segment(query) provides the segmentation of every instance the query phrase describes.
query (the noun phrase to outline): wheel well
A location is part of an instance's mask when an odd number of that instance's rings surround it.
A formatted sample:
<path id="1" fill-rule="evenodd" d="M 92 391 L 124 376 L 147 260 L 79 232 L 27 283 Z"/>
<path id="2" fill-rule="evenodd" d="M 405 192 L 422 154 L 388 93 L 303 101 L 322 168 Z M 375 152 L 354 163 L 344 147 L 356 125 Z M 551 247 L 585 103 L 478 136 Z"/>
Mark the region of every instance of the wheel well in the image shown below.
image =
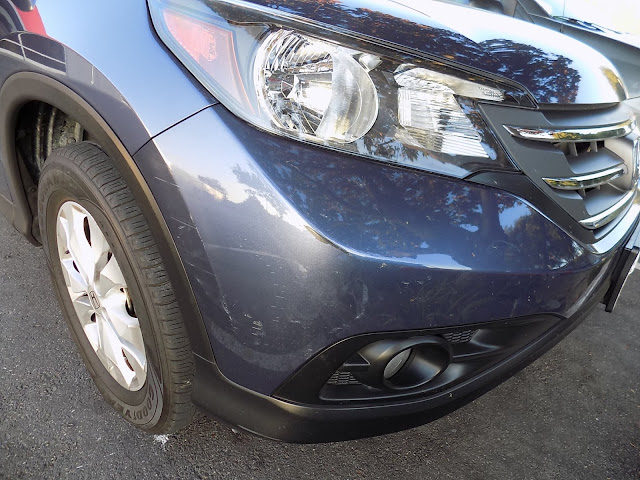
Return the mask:
<path id="1" fill-rule="evenodd" d="M 116 162 L 132 184 L 141 185 L 138 193 L 152 199 L 143 177 L 125 146 L 99 113 L 77 93 L 57 80 L 35 72 L 18 72 L 7 78 L 0 90 L 0 156 L 9 188 L 10 204 L 0 206 L 17 230 L 33 243 L 39 243 L 34 236 L 34 216 L 37 212 L 31 200 L 37 193 L 38 166 L 46 158 L 48 149 L 62 144 L 72 138 L 89 140 L 96 144 Z M 121 115 L 128 131 L 134 131 L 144 139 L 148 136 L 143 124 L 137 123 L 137 117 Z M 84 131 L 91 132 L 91 136 L 75 135 L 70 119 L 75 119 Z M 154 202 L 154 215 L 158 214 Z"/>
<path id="2" fill-rule="evenodd" d="M 35 183 L 39 180 L 40 172 L 45 160 L 55 148 L 82 141 L 88 139 L 88 133 L 77 120 L 57 108 L 42 101 L 32 101 L 24 105 L 18 113 L 15 136 L 16 144 L 16 149 Z"/>
<path id="3" fill-rule="evenodd" d="M 63 111 L 43 101 L 30 101 L 23 105 L 18 112 L 15 131 L 15 146 L 23 186 L 31 212 L 33 218 L 32 233 L 36 240 L 40 241 L 38 225 L 37 196 L 37 187 L 42 169 L 47 158 L 54 149 L 90 139 L 89 132 L 74 118 Z"/>
<path id="4" fill-rule="evenodd" d="M 188 312 L 184 317 L 194 319 L 187 324 L 194 351 L 208 362 L 215 362 L 208 336 L 175 243 L 160 209 L 142 173 L 124 144 L 95 108 L 69 87 L 50 77 L 34 72 L 20 72 L 14 74 L 6 80 L 0 89 L 0 163 L 4 169 L 12 201 L 7 210 L 14 228 L 34 244 L 40 243 L 34 236 L 40 237 L 37 216 L 37 181 L 28 170 L 39 164 L 33 147 L 36 128 L 36 119 L 40 104 L 58 109 L 54 117 L 67 120 L 57 125 L 65 124 L 68 132 L 69 119 L 75 119 L 86 133 L 82 135 L 82 140 L 88 140 L 97 145 L 109 156 L 138 201 L 147 220 L 154 238 L 163 240 L 157 244 L 178 295 L 180 308 Z M 119 122 L 145 142 L 149 139 L 146 130 L 135 115 L 127 117 L 119 110 Z M 40 138 L 40 145 L 60 145 L 64 137 L 68 140 L 69 136 L 54 133 L 44 140 Z M 40 135 L 45 135 L 44 128 L 39 129 Z M 0 201 L 0 211 L 4 207 Z M 22 159 L 23 151 L 26 159 Z"/>

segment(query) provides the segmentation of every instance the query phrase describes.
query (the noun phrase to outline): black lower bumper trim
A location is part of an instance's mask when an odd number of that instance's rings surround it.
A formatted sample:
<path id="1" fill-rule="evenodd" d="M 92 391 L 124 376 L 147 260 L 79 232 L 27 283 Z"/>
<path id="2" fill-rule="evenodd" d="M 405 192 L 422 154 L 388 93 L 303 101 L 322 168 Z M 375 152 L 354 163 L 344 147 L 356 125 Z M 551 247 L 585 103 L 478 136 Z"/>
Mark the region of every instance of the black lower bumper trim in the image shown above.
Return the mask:
<path id="1" fill-rule="evenodd" d="M 640 223 L 636 227 L 625 247 L 621 252 L 616 268 L 613 273 L 611 287 L 605 298 L 606 312 L 613 312 L 628 277 L 637 264 L 640 253 Z"/>

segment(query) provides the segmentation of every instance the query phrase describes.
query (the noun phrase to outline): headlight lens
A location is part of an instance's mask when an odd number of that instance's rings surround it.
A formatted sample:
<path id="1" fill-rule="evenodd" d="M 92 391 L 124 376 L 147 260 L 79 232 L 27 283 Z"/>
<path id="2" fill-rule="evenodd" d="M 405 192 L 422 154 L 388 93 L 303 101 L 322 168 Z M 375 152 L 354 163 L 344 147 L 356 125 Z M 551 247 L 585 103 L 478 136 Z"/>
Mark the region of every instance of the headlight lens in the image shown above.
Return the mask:
<path id="1" fill-rule="evenodd" d="M 255 87 L 260 104 L 275 125 L 293 132 L 298 132 L 305 137 L 314 136 L 319 139 L 340 143 L 350 143 L 364 136 L 373 126 L 378 114 L 378 98 L 375 85 L 363 66 L 355 60 L 352 51 L 287 30 L 278 30 L 267 35 L 258 48 L 254 65 Z"/>
<path id="2" fill-rule="evenodd" d="M 326 30 L 295 18 L 278 16 L 277 12 L 259 10 L 251 5 L 202 0 L 148 0 L 153 21 L 159 36 L 194 75 L 228 108 L 243 119 L 264 130 L 341 151 L 383 161 L 463 178 L 482 169 L 514 169 L 482 119 L 477 107 L 477 101 L 506 102 L 516 103 L 527 95 L 487 79 L 460 72 L 441 63 L 417 59 Z"/>

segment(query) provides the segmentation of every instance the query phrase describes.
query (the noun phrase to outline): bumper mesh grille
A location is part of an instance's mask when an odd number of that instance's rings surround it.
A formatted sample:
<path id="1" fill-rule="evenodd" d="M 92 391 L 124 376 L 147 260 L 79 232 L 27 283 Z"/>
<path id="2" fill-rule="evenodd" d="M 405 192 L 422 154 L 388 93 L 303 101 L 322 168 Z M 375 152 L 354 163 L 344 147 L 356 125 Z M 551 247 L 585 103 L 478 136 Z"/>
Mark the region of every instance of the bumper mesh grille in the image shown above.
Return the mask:
<path id="1" fill-rule="evenodd" d="M 335 385 L 339 386 L 352 385 L 360 385 L 360 382 L 353 376 L 351 372 L 341 371 L 336 371 L 330 378 L 327 382 L 328 385 Z"/>
<path id="2" fill-rule="evenodd" d="M 466 330 L 444 334 L 442 336 L 448 341 L 453 344 L 469 342 L 473 336 L 478 330 Z"/>

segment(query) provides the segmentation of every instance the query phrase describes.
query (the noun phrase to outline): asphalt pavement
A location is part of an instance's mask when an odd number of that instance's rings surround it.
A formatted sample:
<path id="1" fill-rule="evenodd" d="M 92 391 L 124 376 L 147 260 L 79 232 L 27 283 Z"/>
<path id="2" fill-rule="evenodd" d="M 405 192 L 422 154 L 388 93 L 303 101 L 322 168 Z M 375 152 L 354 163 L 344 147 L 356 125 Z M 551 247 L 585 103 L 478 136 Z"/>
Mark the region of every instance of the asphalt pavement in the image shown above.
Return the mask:
<path id="1" fill-rule="evenodd" d="M 377 479 L 640 479 L 640 318 L 640 271 L 631 277 L 614 315 L 598 310 L 569 337 L 528 368 L 469 405 L 431 424 L 396 434 L 350 442 L 316 445 L 283 444 L 232 431 L 228 426 L 200 414 L 190 427 L 172 436 L 149 436 L 128 425 L 103 401 L 85 369 L 69 335 L 53 293 L 41 248 L 32 247 L 0 218 L 0 480 L 37 478 L 139 479 L 218 479 Z"/>

